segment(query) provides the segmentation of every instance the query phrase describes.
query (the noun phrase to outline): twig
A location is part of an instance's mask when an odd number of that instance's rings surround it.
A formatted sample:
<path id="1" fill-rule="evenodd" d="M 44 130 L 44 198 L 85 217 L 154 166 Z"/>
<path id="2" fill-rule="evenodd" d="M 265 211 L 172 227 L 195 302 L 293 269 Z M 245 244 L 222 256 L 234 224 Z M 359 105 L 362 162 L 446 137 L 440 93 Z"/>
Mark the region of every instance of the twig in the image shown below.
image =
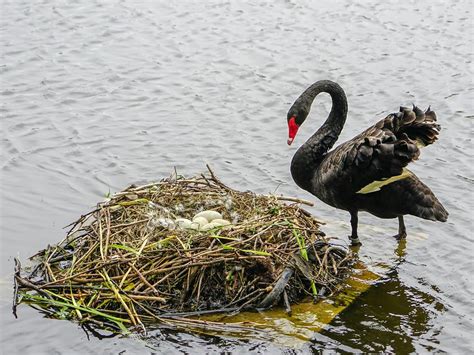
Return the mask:
<path id="1" fill-rule="evenodd" d="M 19 286 L 17 280 L 20 276 L 21 267 L 21 263 L 17 257 L 15 257 L 14 260 L 15 264 L 14 271 L 14 279 L 13 277 L 14 284 L 13 297 L 12 312 L 16 319 L 17 318 L 18 318 L 17 314 L 18 296 L 18 292 Z"/>
<path id="2" fill-rule="evenodd" d="M 275 196 L 277 200 L 288 201 L 304 204 L 310 206 L 314 206 L 314 203 L 310 201 L 298 198 L 283 196 Z"/>
<path id="3" fill-rule="evenodd" d="M 130 266 L 135 272 L 139 277 L 142 282 L 152 290 L 154 294 L 158 295 L 159 293 L 159 291 L 151 284 L 148 281 L 140 272 L 135 266 L 133 263 L 129 263 Z"/>
<path id="4" fill-rule="evenodd" d="M 240 307 L 226 307 L 224 308 L 215 309 L 207 310 L 196 311 L 186 312 L 173 312 L 165 313 L 158 315 L 162 318 L 170 318 L 191 317 L 205 315 L 223 313 L 229 313 L 234 312 L 240 309 Z"/>
<path id="5" fill-rule="evenodd" d="M 216 176 L 208 164 L 206 164 L 206 166 L 212 178 L 215 182 L 216 183 L 220 186 L 226 190 L 231 191 L 235 191 L 226 185 L 219 179 Z"/>

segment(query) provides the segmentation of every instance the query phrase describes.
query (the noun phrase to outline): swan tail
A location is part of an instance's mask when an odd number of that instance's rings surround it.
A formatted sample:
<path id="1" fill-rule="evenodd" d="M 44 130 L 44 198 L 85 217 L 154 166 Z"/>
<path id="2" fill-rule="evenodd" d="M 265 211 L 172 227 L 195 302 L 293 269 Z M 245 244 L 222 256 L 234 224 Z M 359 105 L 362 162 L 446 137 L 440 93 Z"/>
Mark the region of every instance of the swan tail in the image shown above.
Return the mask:
<path id="1" fill-rule="evenodd" d="M 374 189 L 375 183 L 370 184 L 362 190 L 357 192 L 358 200 L 362 207 L 366 210 L 376 215 L 382 211 L 382 218 L 384 213 L 386 218 L 390 218 L 397 215 L 401 215 L 410 214 L 428 220 L 445 222 L 448 218 L 449 214 L 430 188 L 423 183 L 415 174 L 414 174 L 404 167 L 402 175 L 387 179 L 385 184 L 380 184 L 378 189 Z M 371 193 L 378 191 L 375 195 Z M 376 209 L 371 211 L 374 207 Z"/>
<path id="2" fill-rule="evenodd" d="M 441 128 L 437 121 L 436 113 L 429 108 L 424 112 L 414 105 L 412 109 L 401 107 L 399 112 L 388 116 L 384 121 L 388 123 L 387 126 L 391 128 L 395 135 L 400 139 L 405 134 L 412 140 L 416 142 L 420 148 L 433 143 L 437 140 Z"/>
<path id="3" fill-rule="evenodd" d="M 445 222 L 448 218 L 449 214 L 441 203 L 430 189 L 415 176 L 405 181 L 406 186 L 402 185 L 403 189 L 400 193 L 402 194 L 403 198 L 411 208 L 410 214 L 429 220 Z"/>

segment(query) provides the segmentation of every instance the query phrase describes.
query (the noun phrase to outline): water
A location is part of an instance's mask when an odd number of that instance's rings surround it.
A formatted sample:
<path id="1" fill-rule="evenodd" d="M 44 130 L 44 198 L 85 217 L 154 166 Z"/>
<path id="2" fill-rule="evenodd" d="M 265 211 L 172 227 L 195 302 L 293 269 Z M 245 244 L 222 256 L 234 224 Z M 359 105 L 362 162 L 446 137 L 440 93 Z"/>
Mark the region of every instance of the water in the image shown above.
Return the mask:
<path id="1" fill-rule="evenodd" d="M 293 351 L 332 349 L 342 352 L 364 351 L 472 353 L 473 302 L 472 221 L 474 179 L 472 152 L 473 91 L 472 74 L 472 7 L 470 2 L 413 1 L 400 4 L 395 2 L 309 1 L 212 1 L 154 2 L 110 1 L 2 1 L 1 22 L 1 241 L 0 302 L 2 351 L 6 354 L 68 353 L 181 353 Z M 449 221 L 443 224 L 407 217 L 408 240 L 401 248 L 389 236 L 396 233 L 397 222 L 361 214 L 362 259 L 373 270 L 384 276 L 322 332 L 310 332 L 302 322 L 282 331 L 290 340 L 303 331 L 312 341 L 299 342 L 191 334 L 157 330 L 147 342 L 135 338 L 91 339 L 74 323 L 47 319 L 29 307 L 20 307 L 18 320 L 10 312 L 13 256 L 23 259 L 64 237 L 63 227 L 91 208 L 109 191 L 119 191 L 129 184 L 157 180 L 169 175 L 175 165 L 185 176 L 204 171 L 207 162 L 230 187 L 262 193 L 276 192 L 308 199 L 314 198 L 296 187 L 289 174 L 289 162 L 296 149 L 321 123 L 331 106 L 328 97 L 319 96 L 293 147 L 287 148 L 286 111 L 294 100 L 309 84 L 320 79 L 331 79 L 341 83 L 349 98 L 349 117 L 340 141 L 350 138 L 402 104 L 432 105 L 443 128 L 439 142 L 423 150 L 421 160 L 410 168 L 433 189 L 450 213 Z M 349 234 L 349 215 L 317 202 L 311 212 L 328 223 L 323 229 L 330 235 L 344 237 Z"/>

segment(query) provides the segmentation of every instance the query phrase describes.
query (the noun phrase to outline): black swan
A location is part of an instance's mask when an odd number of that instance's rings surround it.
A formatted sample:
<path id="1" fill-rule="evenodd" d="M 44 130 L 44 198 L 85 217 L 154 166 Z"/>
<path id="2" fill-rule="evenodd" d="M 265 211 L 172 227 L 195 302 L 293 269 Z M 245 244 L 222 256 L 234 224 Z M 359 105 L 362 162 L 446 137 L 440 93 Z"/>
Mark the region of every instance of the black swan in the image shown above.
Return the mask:
<path id="1" fill-rule="evenodd" d="M 436 114 L 428 108 L 425 113 L 414 105 L 412 109 L 400 107 L 400 112 L 391 114 L 352 139 L 329 151 L 337 140 L 345 122 L 347 114 L 347 99 L 344 91 L 337 83 L 327 80 L 321 80 L 314 83 L 301 94 L 288 111 L 287 118 L 289 133 L 288 145 L 292 143 L 299 128 L 307 117 L 314 99 L 321 92 L 327 92 L 332 98 L 332 107 L 328 117 L 321 127 L 296 152 L 291 163 L 291 174 L 297 185 L 331 206 L 348 211 L 351 217 L 352 233 L 349 237 L 353 245 L 361 245 L 357 232 L 358 220 L 358 211 L 366 211 L 380 218 L 398 218 L 399 229 L 396 239 L 406 238 L 406 231 L 403 216 L 408 214 L 431 220 L 445 222 L 448 217 L 448 213 L 429 188 L 413 173 L 405 168 L 410 162 L 418 159 L 421 147 L 434 143 L 441 127 L 436 123 Z"/>

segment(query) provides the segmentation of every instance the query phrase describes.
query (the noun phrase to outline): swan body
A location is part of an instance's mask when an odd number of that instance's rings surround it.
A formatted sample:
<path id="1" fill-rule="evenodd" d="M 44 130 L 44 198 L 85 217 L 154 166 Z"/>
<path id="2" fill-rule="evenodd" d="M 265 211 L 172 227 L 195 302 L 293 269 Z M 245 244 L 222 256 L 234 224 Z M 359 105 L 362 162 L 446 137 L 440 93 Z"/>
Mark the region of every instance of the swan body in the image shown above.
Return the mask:
<path id="1" fill-rule="evenodd" d="M 399 112 L 389 115 L 350 140 L 330 150 L 337 140 L 345 122 L 347 114 L 347 100 L 344 91 L 337 83 L 327 80 L 322 80 L 313 84 L 302 93 L 288 111 L 287 119 L 289 130 L 288 144 L 292 143 L 299 128 L 307 117 L 314 99 L 321 92 L 329 93 L 332 99 L 332 108 L 325 122 L 296 152 L 291 163 L 291 174 L 297 185 L 311 193 L 327 204 L 350 212 L 352 232 L 350 238 L 353 245 L 360 244 L 357 232 L 358 211 L 366 211 L 380 218 L 399 218 L 399 231 L 396 238 L 404 238 L 406 234 L 403 216 L 408 214 L 426 219 L 445 222 L 449 214 L 430 189 L 412 172 L 405 168 L 409 163 L 419 158 L 421 148 L 436 141 L 440 128 L 436 121 L 436 114 L 429 109 L 424 112 L 415 106 L 411 109 L 401 107 Z"/>

